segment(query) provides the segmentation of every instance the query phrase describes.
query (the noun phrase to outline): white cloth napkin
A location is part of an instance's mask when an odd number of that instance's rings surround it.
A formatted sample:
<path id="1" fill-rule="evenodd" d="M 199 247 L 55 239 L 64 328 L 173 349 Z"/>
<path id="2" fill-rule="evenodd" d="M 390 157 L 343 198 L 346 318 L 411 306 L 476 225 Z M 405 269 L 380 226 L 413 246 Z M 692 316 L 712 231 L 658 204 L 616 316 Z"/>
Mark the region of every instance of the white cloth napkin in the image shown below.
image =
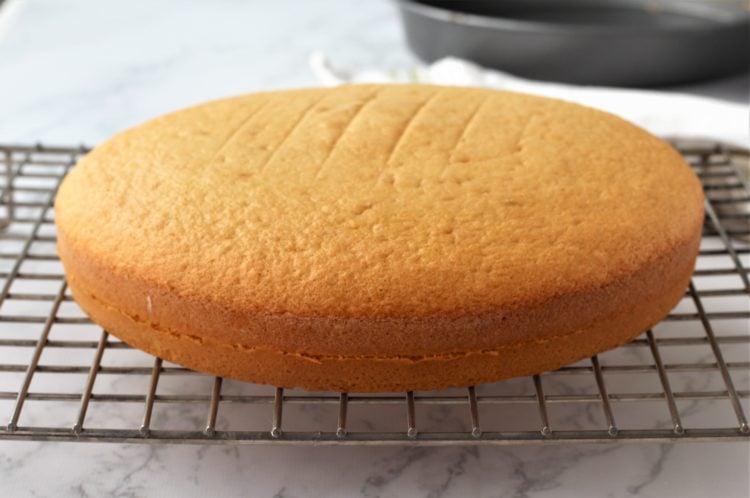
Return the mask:
<path id="1" fill-rule="evenodd" d="M 316 52 L 310 56 L 311 70 L 322 84 L 332 86 L 345 83 L 398 83 L 413 82 L 463 86 L 480 86 L 546 96 L 583 104 L 616 114 L 662 137 L 671 137 L 713 139 L 750 147 L 750 113 L 747 106 L 693 95 L 655 91 L 572 85 L 534 81 L 520 78 L 495 70 L 486 69 L 467 61 L 454 58 L 444 58 L 429 65 L 407 70 L 388 71 L 369 69 L 353 71 L 334 67 L 325 55 Z"/>

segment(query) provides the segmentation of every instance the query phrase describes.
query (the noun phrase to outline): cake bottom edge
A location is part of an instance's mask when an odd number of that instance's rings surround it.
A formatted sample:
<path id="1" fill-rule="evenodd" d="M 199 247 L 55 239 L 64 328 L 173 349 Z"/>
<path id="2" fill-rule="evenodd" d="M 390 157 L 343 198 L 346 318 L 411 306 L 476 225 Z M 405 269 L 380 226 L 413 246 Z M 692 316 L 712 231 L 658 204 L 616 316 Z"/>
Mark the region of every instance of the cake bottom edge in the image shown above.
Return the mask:
<path id="1" fill-rule="evenodd" d="M 406 352 L 399 357 L 316 357 L 259 348 L 254 348 L 157 330 L 99 302 L 81 289 L 77 289 L 74 279 L 69 284 L 76 300 L 92 320 L 129 345 L 163 359 L 200 372 L 238 380 L 287 388 L 297 387 L 315 391 L 362 392 L 398 392 L 463 387 L 551 371 L 627 343 L 663 319 L 685 294 L 692 270 L 667 292 L 663 292 L 656 298 L 649 296 L 628 309 L 621 310 L 582 329 L 557 337 L 504 346 L 494 350 L 470 351 L 457 355 L 413 357 Z"/>

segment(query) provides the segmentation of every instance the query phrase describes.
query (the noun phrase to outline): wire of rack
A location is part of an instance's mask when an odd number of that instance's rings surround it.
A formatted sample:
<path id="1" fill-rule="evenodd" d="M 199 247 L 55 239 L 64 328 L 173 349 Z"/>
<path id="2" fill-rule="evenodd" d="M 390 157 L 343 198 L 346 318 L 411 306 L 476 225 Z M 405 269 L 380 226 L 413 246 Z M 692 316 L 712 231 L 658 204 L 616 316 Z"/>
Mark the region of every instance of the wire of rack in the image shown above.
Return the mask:
<path id="1" fill-rule="evenodd" d="M 553 372 L 498 383 L 444 391 L 371 394 L 343 393 L 316 393 L 248 384 L 197 373 L 131 348 L 91 322 L 76 305 L 67 288 L 63 271 L 55 252 L 54 197 L 61 179 L 88 150 L 85 146 L 0 145 L 0 355 L 0 413 L 8 422 L 0 431 L 0 439 L 160 443 L 371 444 L 510 444 L 627 441 L 750 441 L 747 414 L 750 395 L 750 285 L 747 268 L 750 251 L 750 190 L 747 179 L 748 150 L 716 143 L 676 141 L 676 145 L 701 179 L 707 196 L 704 235 L 697 267 L 683 300 L 663 322 L 627 345 Z"/>

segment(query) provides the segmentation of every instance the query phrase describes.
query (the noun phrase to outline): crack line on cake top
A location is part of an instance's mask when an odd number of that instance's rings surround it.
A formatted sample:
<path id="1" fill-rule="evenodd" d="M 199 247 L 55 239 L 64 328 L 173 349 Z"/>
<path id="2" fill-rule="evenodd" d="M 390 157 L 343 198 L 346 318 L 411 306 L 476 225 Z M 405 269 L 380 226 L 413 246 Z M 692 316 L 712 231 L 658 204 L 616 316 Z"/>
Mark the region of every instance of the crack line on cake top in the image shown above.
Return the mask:
<path id="1" fill-rule="evenodd" d="M 260 166 L 258 170 L 261 175 L 266 168 L 276 157 L 286 142 L 300 126 L 313 109 L 314 109 L 326 98 L 323 96 L 318 99 L 307 106 L 301 114 L 294 124 L 275 147 L 272 153 L 268 157 Z"/>
<path id="2" fill-rule="evenodd" d="M 481 100 L 462 127 L 462 130 L 459 136 L 451 150 L 448 157 L 448 163 L 445 165 L 446 167 L 457 162 L 455 157 L 457 149 L 464 139 L 465 140 L 468 136 L 468 132 L 477 119 L 483 109 L 492 98 L 492 95 L 487 95 Z M 445 167 L 443 171 L 444 173 Z M 438 176 L 442 176 L 442 174 Z"/>
<path id="3" fill-rule="evenodd" d="M 250 115 L 245 118 L 236 129 L 225 138 L 215 152 L 207 162 L 208 166 L 214 163 L 219 156 L 221 152 L 225 150 L 230 143 L 246 128 L 246 126 L 252 122 L 253 118 L 260 114 L 269 104 L 273 100 L 269 99 L 264 102 L 250 113 Z"/>
<path id="4" fill-rule="evenodd" d="M 346 125 L 342 128 L 332 146 L 323 160 L 317 167 L 316 173 L 313 178 L 313 181 L 317 180 L 328 162 L 333 155 L 337 147 L 345 135 L 352 125 L 365 109 L 367 107 L 377 100 L 381 92 L 380 89 L 370 94 L 359 106 L 356 111 L 351 117 Z"/>
<path id="5" fill-rule="evenodd" d="M 409 131 L 417 119 L 430 103 L 437 99 L 437 97 L 443 93 L 442 89 L 435 92 L 420 105 L 416 108 L 404 126 L 399 133 L 398 137 L 385 162 L 385 166 L 388 167 L 400 148 Z"/>

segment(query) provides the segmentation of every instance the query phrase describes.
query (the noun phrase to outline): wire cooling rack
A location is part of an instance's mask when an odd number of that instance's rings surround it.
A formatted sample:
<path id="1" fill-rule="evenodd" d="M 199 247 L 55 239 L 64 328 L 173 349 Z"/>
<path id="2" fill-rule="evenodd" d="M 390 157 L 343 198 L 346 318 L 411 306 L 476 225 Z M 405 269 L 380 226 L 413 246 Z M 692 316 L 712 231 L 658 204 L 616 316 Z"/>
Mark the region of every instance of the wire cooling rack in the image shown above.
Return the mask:
<path id="1" fill-rule="evenodd" d="M 748 151 L 718 144 L 690 142 L 677 145 L 703 181 L 707 197 L 704 236 L 697 268 L 683 300 L 662 323 L 627 345 L 553 372 L 465 389 L 384 394 L 318 393 L 254 385 L 200 374 L 132 349 L 89 321 L 70 296 L 55 249 L 53 198 L 62 177 L 88 149 L 84 147 L 0 146 L 0 415 L 8 421 L 0 430 L 0 439 L 198 443 L 444 444 L 500 444 L 536 442 L 750 440 L 746 415 L 750 393 L 750 290 L 747 271 L 750 255 L 750 192 L 747 181 Z"/>

